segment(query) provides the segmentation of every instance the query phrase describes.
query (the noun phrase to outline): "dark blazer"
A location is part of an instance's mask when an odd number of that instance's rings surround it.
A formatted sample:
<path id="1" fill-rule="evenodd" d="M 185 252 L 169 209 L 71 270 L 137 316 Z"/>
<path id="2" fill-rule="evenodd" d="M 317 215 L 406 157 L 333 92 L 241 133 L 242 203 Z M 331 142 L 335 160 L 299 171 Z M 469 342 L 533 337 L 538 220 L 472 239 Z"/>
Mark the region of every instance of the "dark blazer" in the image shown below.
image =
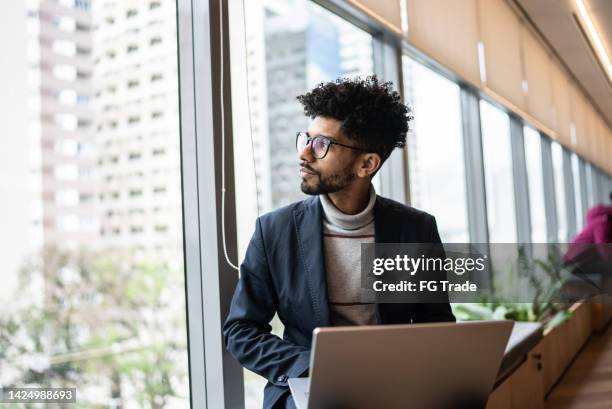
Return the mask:
<path id="1" fill-rule="evenodd" d="M 318 197 L 314 196 L 259 217 L 256 222 L 256 228 L 241 266 L 241 275 L 232 300 L 230 311 L 222 329 L 227 350 L 245 367 L 269 380 L 264 391 L 264 409 L 272 408 L 279 399 L 288 393 L 288 378 L 304 376 L 308 373 L 312 333 L 316 327 L 330 326 L 330 311 L 328 305 L 322 234 L 322 208 Z M 434 217 L 424 212 L 377 195 L 374 207 L 375 243 L 441 243 Z M 449 303 L 413 304 L 389 304 L 377 304 L 377 319 L 382 324 L 389 324 L 455 321 Z M 283 340 L 271 334 L 269 324 L 276 312 L 284 325 Z"/>

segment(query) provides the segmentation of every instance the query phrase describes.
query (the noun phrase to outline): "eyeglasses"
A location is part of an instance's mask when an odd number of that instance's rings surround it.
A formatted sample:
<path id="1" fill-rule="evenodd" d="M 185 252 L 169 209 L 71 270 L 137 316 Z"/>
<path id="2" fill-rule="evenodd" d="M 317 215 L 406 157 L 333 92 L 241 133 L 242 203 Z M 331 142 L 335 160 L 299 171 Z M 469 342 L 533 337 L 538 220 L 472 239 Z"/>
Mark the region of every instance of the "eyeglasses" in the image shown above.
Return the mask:
<path id="1" fill-rule="evenodd" d="M 327 154 L 331 145 L 336 145 L 355 150 L 366 152 L 365 149 L 343 144 L 336 142 L 324 136 L 310 136 L 308 132 L 301 132 L 297 132 L 296 139 L 296 148 L 299 153 L 309 144 L 313 155 L 316 159 L 323 159 Z"/>

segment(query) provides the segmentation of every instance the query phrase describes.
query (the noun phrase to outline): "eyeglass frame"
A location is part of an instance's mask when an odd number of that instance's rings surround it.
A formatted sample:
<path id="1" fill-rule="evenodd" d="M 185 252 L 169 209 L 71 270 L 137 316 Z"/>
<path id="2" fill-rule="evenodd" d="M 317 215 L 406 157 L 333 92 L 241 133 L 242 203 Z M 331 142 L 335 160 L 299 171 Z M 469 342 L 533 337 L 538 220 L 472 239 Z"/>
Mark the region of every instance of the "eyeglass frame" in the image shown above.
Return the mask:
<path id="1" fill-rule="evenodd" d="M 299 153 L 298 144 L 298 140 L 301 134 L 306 134 L 307 138 L 305 147 L 310 145 L 311 152 L 313 156 L 317 159 L 321 159 L 325 158 L 328 152 L 331 145 L 338 145 L 347 148 L 363 152 L 369 152 L 369 150 L 349 145 L 344 144 L 337 142 L 326 136 L 322 135 L 311 136 L 307 131 L 298 131 L 296 134 L 296 139 L 295 143 L 296 149 Z M 317 157 L 312 147 L 312 143 L 316 138 L 320 138 L 325 140 L 328 142 L 325 153 L 321 157 Z"/>

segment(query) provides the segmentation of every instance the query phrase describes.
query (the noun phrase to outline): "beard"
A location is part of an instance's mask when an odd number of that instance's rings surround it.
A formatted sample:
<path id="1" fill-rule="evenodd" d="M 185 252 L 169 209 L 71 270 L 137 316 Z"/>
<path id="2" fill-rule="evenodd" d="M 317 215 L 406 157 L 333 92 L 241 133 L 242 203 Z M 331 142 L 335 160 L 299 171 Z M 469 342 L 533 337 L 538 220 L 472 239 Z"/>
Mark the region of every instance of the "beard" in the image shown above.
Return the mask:
<path id="1" fill-rule="evenodd" d="M 308 179 L 316 179 L 309 182 L 308 180 L 303 179 L 300 186 L 303 193 L 310 195 L 317 195 L 337 192 L 344 189 L 356 176 L 350 169 L 350 165 L 342 171 L 325 177 L 318 173 Z"/>

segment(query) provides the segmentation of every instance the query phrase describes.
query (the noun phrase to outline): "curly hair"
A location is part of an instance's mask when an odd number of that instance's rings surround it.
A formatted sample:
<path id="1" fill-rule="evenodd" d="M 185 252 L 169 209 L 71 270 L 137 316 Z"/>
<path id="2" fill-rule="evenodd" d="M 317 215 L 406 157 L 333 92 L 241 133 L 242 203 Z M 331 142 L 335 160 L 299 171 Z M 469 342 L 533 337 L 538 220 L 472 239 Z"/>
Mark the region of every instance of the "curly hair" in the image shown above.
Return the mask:
<path id="1" fill-rule="evenodd" d="M 333 82 L 321 83 L 309 92 L 296 97 L 303 106 L 305 115 L 313 118 L 320 116 L 335 119 L 341 121 L 341 129 L 348 137 L 356 142 L 360 147 L 379 154 L 383 162 L 389 157 L 394 148 L 403 148 L 406 142 L 406 136 L 409 129 L 409 122 L 413 119 L 410 108 L 401 102 L 400 94 L 392 89 L 392 82 L 380 83 L 376 76 L 372 75 L 365 78 L 338 78 Z"/>

